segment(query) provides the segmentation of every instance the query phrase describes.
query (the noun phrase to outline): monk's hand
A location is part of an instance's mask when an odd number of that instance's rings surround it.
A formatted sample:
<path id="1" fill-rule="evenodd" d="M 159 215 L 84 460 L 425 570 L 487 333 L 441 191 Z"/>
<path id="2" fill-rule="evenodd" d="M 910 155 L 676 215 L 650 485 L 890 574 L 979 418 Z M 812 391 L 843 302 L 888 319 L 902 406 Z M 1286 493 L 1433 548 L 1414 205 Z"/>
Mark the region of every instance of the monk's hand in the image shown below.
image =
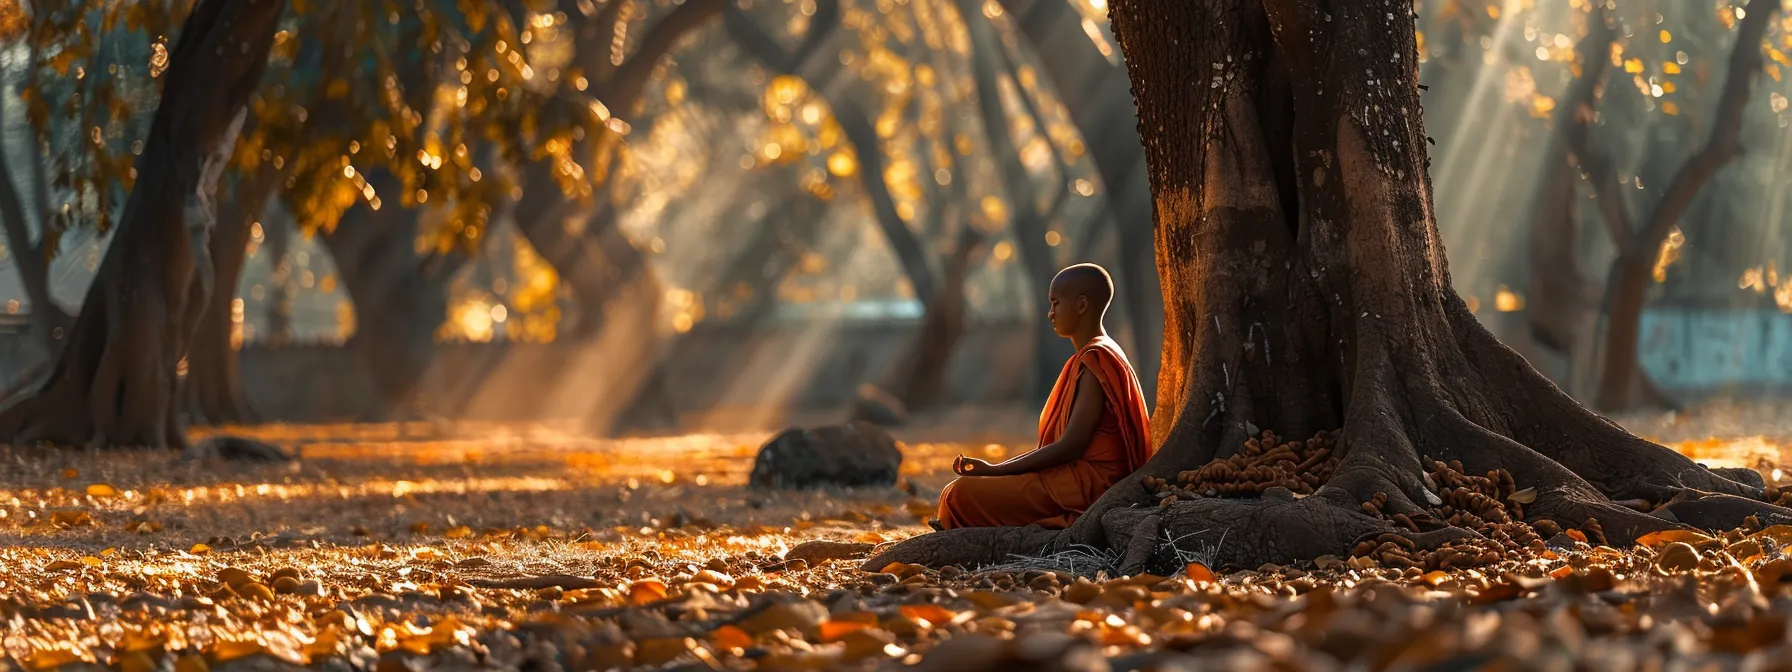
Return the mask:
<path id="1" fill-rule="evenodd" d="M 981 459 L 966 457 L 960 454 L 954 461 L 952 470 L 959 476 L 992 476 L 999 475 L 995 465 Z"/>

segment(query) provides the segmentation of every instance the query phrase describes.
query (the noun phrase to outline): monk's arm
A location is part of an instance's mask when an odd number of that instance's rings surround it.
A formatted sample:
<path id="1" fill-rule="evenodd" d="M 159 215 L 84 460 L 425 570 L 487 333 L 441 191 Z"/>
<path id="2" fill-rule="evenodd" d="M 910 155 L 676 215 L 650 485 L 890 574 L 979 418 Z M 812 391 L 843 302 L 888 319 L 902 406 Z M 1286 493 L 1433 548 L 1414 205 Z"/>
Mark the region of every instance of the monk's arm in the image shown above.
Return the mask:
<path id="1" fill-rule="evenodd" d="M 1105 404 L 1105 396 L 1101 386 L 1094 374 L 1082 370 L 1079 374 L 1076 390 L 1067 424 L 1061 437 L 1055 442 L 995 465 L 995 475 L 1007 475 L 1036 472 L 1073 462 L 1082 457 L 1090 445 Z"/>

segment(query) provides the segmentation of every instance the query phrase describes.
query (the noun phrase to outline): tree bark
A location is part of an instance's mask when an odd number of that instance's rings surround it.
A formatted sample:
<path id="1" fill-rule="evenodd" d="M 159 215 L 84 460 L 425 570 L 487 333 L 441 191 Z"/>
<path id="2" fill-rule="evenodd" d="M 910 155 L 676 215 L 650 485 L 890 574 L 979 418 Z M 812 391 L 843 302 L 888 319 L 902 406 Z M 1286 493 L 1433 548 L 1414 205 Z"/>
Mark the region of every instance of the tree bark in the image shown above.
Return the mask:
<path id="1" fill-rule="evenodd" d="M 251 228 L 260 218 L 279 181 L 280 172 L 270 164 L 263 164 L 236 185 L 233 196 L 217 217 L 219 224 L 210 242 L 210 255 L 214 263 L 215 284 L 187 357 L 187 374 L 183 384 L 185 410 L 190 421 L 218 425 L 256 422 L 258 416 L 248 401 L 242 383 L 237 346 L 232 339 L 234 320 L 232 305 L 237 299 L 236 291 L 246 258 Z"/>
<path id="2" fill-rule="evenodd" d="M 50 260 L 41 236 L 37 242 L 32 241 L 23 200 L 12 177 L 14 173 L 4 146 L 0 143 L 0 218 L 4 219 L 5 234 L 29 301 L 32 330 L 52 357 L 57 354 L 62 338 L 72 321 L 68 315 L 54 300 L 51 293 L 49 275 Z M 4 97 L 0 95 L 0 123 L 5 119 Z M 40 218 L 48 212 L 39 209 Z"/>
<path id="3" fill-rule="evenodd" d="M 336 227 L 320 236 L 336 264 L 339 275 L 353 302 L 357 329 L 345 345 L 360 355 L 374 384 L 378 404 L 363 410 L 362 419 L 373 421 L 409 417 L 420 411 L 416 392 L 436 352 L 436 333 L 447 317 L 449 282 L 469 258 L 464 251 L 419 255 L 414 248 L 421 221 L 421 209 L 395 208 L 376 210 L 361 202 L 347 211 Z M 381 193 L 397 190 L 396 179 L 384 171 L 372 171 L 367 180 Z"/>
<path id="4" fill-rule="evenodd" d="M 1738 30 L 1723 89 L 1711 122 L 1711 133 L 1705 146 L 1679 166 L 1668 187 L 1647 216 L 1644 228 L 1633 232 L 1629 225 L 1626 202 L 1616 193 L 1598 194 L 1620 254 L 1612 269 L 1612 281 L 1608 283 L 1608 313 L 1600 383 L 1595 400 L 1596 407 L 1607 412 L 1630 409 L 1662 400 L 1652 384 L 1642 380 L 1638 351 L 1639 325 L 1658 252 L 1702 188 L 1718 171 L 1743 151 L 1740 141 L 1741 126 L 1754 79 L 1761 75 L 1763 58 L 1759 44 L 1781 7 L 1777 0 L 1751 1 Z M 1595 165 L 1589 172 L 1596 185 L 1616 191 L 1602 157 L 1588 157 Z"/>
<path id="5" fill-rule="evenodd" d="M 34 394 L 0 414 L 0 434 L 16 443 L 43 442 L 64 445 L 187 447 L 184 423 L 178 413 L 178 362 L 186 353 L 213 288 L 213 270 L 207 247 L 216 223 L 214 193 L 248 113 L 248 99 L 260 81 L 284 0 L 205 0 L 195 7 L 181 32 L 164 78 L 162 99 L 136 167 L 138 179 L 69 338 L 47 382 Z"/>
<path id="6" fill-rule="evenodd" d="M 1165 350 L 1151 432 L 1157 452 L 1141 470 L 1112 487 L 1067 530 L 971 528 L 926 535 L 900 543 L 866 563 L 978 564 L 1078 543 L 1126 550 L 1139 530 L 1160 530 L 1169 537 L 1225 531 L 1216 564 L 1245 567 L 1348 554 L 1358 541 L 1401 528 L 1364 512 L 1361 504 L 1383 494 L 1389 514 L 1419 514 L 1436 494 L 1427 483 L 1423 458 L 1460 461 L 1466 474 L 1506 470 L 1520 488 L 1536 487 L 1537 497 L 1522 509 L 1526 520 L 1597 521 L 1613 543 L 1626 543 L 1647 532 L 1680 527 L 1726 528 L 1753 514 L 1765 521 L 1792 520 L 1792 511 L 1761 502 L 1762 488 L 1720 476 L 1661 446 L 1644 441 L 1576 404 L 1484 329 L 1453 289 L 1432 206 L 1417 77 L 1417 54 L 1410 4 L 1392 3 L 1316 5 L 1302 0 L 1115 0 L 1110 6 L 1138 104 L 1154 198 L 1158 269 L 1165 292 Z M 1290 501 L 1210 496 L 1159 508 L 1145 478 L 1177 479 L 1179 473 L 1237 453 L 1259 427 L 1298 439 L 1339 428 L 1338 466 L 1311 496 Z M 1679 523 L 1616 504 L 1617 499 L 1660 503 Z M 1440 525 L 1422 536 L 1475 536 L 1472 530 Z"/>
<path id="7" fill-rule="evenodd" d="M 272 271 L 269 285 L 270 297 L 266 318 L 267 322 L 266 332 L 261 338 L 270 344 L 289 344 L 293 339 L 292 319 L 294 284 L 291 276 L 289 254 L 294 231 L 290 223 L 283 221 L 271 221 L 262 223 Z"/>
<path id="8" fill-rule="evenodd" d="M 1579 269 L 1580 228 L 1578 190 L 1581 167 L 1579 157 L 1585 156 L 1600 96 L 1611 61 L 1609 54 L 1614 31 L 1608 21 L 1609 11 L 1600 6 L 1589 17 L 1589 32 L 1576 47 L 1582 72 L 1556 110 L 1554 135 L 1539 183 L 1529 245 L 1530 279 L 1526 316 L 1533 338 L 1542 346 L 1569 355 L 1584 314 L 1598 298 L 1587 296 L 1587 284 Z"/>

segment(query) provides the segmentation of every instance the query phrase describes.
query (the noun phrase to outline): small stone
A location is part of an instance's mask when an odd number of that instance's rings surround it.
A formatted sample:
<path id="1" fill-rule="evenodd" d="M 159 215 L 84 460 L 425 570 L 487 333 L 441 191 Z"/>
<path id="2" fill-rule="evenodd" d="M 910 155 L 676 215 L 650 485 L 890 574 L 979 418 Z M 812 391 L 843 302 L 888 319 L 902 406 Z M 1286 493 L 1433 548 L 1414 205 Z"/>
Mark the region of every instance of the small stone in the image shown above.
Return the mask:
<path id="1" fill-rule="evenodd" d="M 300 586 L 300 581 L 292 576 L 280 576 L 274 580 L 272 586 L 275 592 L 281 594 L 295 594 Z"/>
<path id="2" fill-rule="evenodd" d="M 1292 501 L 1296 499 L 1295 494 L 1289 488 L 1281 486 L 1273 486 L 1266 489 L 1262 492 L 1262 497 L 1267 500 Z"/>
<path id="3" fill-rule="evenodd" d="M 1658 572 L 1665 574 L 1679 573 L 1690 571 L 1698 567 L 1701 558 L 1698 553 L 1691 545 L 1681 542 L 1676 542 L 1665 545 L 1656 557 L 1655 566 Z"/>

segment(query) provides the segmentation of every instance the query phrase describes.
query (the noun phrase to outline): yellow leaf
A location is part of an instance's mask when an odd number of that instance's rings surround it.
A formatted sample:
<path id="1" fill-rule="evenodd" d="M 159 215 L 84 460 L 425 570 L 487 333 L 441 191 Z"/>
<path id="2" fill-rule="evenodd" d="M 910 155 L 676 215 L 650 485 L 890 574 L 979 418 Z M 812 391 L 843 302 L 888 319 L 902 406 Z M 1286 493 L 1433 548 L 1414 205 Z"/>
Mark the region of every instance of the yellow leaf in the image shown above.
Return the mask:
<path id="1" fill-rule="evenodd" d="M 117 554 L 118 550 L 116 547 L 108 547 L 100 552 L 100 557 L 107 558 L 111 557 Z"/>
<path id="2" fill-rule="evenodd" d="M 460 525 L 445 531 L 442 536 L 449 539 L 460 539 L 469 537 L 474 534 L 473 530 L 469 527 L 465 525 Z"/>
<path id="3" fill-rule="evenodd" d="M 203 554 L 208 553 L 212 550 L 211 547 L 203 543 L 198 543 L 191 547 L 188 553 L 197 554 Z"/>
<path id="4" fill-rule="evenodd" d="M 80 559 L 81 564 L 91 567 L 99 567 L 103 565 L 103 562 L 100 558 L 92 556 L 85 556 Z"/>
<path id="5" fill-rule="evenodd" d="M 45 571 L 56 571 L 77 570 L 87 566 L 80 562 L 71 560 L 60 560 L 51 563 L 44 568 Z"/>
<path id="6" fill-rule="evenodd" d="M 91 496 L 98 497 L 111 497 L 116 496 L 120 493 L 112 486 L 104 483 L 97 483 L 87 486 L 86 493 Z"/>
<path id="7" fill-rule="evenodd" d="M 656 580 L 644 580 L 631 583 L 629 590 L 629 601 L 631 605 L 640 606 L 663 600 L 667 597 L 667 589 L 664 583 Z"/>

